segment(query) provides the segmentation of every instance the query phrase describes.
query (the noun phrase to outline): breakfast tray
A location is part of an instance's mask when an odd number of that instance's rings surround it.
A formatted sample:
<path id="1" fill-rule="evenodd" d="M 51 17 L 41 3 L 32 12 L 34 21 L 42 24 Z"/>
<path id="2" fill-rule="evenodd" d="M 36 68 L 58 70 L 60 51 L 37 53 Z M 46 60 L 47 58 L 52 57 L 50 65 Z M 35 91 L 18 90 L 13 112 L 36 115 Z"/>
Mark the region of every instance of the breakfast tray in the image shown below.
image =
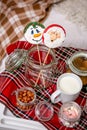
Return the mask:
<path id="1" fill-rule="evenodd" d="M 4 106 L 1 102 L 0 105 L 0 130 L 2 130 L 6 129 L 7 130 L 7 129 L 11 130 L 9 129 L 14 130 L 30 130 L 28 129 L 33 130 L 42 130 L 40 129 L 44 130 L 47 130 L 47 128 L 46 128 L 40 123 L 36 121 L 28 120 L 20 118 L 18 118 L 14 116 L 13 115 L 5 106 L 5 104 Z"/>
<path id="2" fill-rule="evenodd" d="M 27 80 L 24 74 L 25 70 L 24 64 L 22 64 L 19 68 L 12 73 L 6 70 L 1 73 L 0 76 L 0 101 L 2 104 L 0 112 L 1 117 L 0 118 L 0 126 L 5 128 L 8 127 L 9 129 L 14 127 L 14 129 L 21 129 L 26 130 L 30 128 L 31 128 L 31 130 L 43 129 L 44 130 L 46 129 L 51 130 L 86 130 L 87 126 L 87 115 L 83 114 L 80 120 L 80 123 L 73 128 L 67 128 L 60 123 L 58 116 L 58 112 L 62 104 L 61 102 L 58 103 L 54 105 L 53 103 L 52 105 L 54 109 L 54 114 L 51 120 L 49 121 L 44 122 L 37 119 L 36 115 L 35 117 L 35 112 L 34 107 L 32 110 L 28 111 L 23 111 L 19 109 L 16 105 L 16 101 L 14 93 L 14 91 L 21 87 L 23 87 L 30 84 L 27 81 Z M 50 103 L 50 94 L 55 91 L 56 87 L 56 81 L 59 76 L 63 73 L 66 72 L 66 61 L 71 55 L 77 51 L 82 50 L 80 49 L 76 49 L 71 47 L 69 48 L 64 47 L 60 47 L 55 50 L 56 58 L 58 61 L 57 70 L 55 74 L 56 76 L 55 80 L 53 83 L 53 79 L 51 84 L 49 83 L 47 88 L 40 88 L 42 89 L 35 88 L 36 93 L 39 100 L 40 101 L 46 101 Z M 28 43 L 24 41 L 17 42 L 13 44 L 13 47 L 11 44 L 11 48 L 7 48 L 7 53 L 9 54 L 17 48 L 21 49 L 29 49 L 30 47 L 29 43 Z M 83 88 L 79 96 L 76 100 L 76 101 L 82 108 L 84 105 L 87 97 L 86 88 L 87 86 L 83 86 Z M 7 108 L 11 111 L 14 116 L 4 114 Z"/>

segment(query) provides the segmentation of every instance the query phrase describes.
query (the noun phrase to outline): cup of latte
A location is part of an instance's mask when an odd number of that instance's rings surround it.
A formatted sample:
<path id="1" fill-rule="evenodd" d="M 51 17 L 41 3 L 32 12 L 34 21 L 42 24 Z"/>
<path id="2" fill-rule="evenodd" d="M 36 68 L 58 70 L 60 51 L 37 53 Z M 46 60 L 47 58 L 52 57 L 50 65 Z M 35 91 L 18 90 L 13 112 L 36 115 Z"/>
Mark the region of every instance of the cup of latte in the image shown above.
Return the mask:
<path id="1" fill-rule="evenodd" d="M 83 83 L 82 85 L 82 79 L 81 81 L 80 77 L 75 74 L 71 73 L 65 73 L 61 75 L 60 75 L 57 81 L 57 87 L 56 91 L 52 93 L 51 98 L 51 102 L 54 103 L 58 103 L 60 101 L 63 103 L 70 101 L 74 101 L 79 95 L 80 92 L 82 88 Z"/>

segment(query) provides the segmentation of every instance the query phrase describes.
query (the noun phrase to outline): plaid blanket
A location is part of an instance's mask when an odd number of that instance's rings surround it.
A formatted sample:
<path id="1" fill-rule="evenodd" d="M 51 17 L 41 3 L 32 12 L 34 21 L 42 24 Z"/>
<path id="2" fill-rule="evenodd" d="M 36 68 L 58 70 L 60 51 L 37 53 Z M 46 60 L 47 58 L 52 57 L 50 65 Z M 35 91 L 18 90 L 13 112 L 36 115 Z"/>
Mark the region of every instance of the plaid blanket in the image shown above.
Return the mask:
<path id="1" fill-rule="evenodd" d="M 47 14 L 48 11 L 47 10 L 50 6 L 51 5 L 54 3 L 61 1 L 62 0 L 0 0 L 0 62 L 5 54 L 5 49 L 7 45 L 18 40 L 23 37 L 23 32 L 24 28 L 29 22 L 34 21 L 39 21 L 45 18 Z"/>
<path id="2" fill-rule="evenodd" d="M 6 105 L 15 116 L 22 118 L 33 120 L 38 120 L 35 114 L 35 110 L 34 108 L 31 110 L 25 112 L 21 110 L 17 107 L 16 102 L 16 98 L 14 92 L 18 89 L 26 86 L 27 84 L 29 87 L 30 83 L 27 80 L 24 73 L 25 73 L 25 68 L 23 63 L 19 68 L 12 73 L 5 70 L 5 71 L 0 74 L 0 102 L 1 102 Z M 73 128 L 69 128 L 62 125 L 59 120 L 58 115 L 59 110 L 62 104 L 61 102 L 60 102 L 56 104 L 52 104 L 52 105 L 54 109 L 54 114 L 51 120 L 46 122 L 39 121 L 49 130 L 86 130 L 87 128 L 87 115 L 83 113 L 80 120 L 79 124 Z M 56 57 L 58 57 L 58 68 L 59 72 L 61 72 L 60 74 L 64 73 L 66 71 L 65 68 L 66 62 L 65 64 L 66 59 L 70 57 L 73 53 L 80 50 L 81 49 L 69 48 L 64 47 L 61 47 L 57 48 L 55 52 L 56 52 Z M 50 100 L 49 95 L 53 92 L 54 92 L 56 88 L 56 84 L 50 83 L 52 84 L 48 84 L 48 87 L 43 89 L 42 88 L 40 89 L 34 88 L 36 92 L 37 96 L 37 99 L 39 99 L 39 101 L 44 101 L 44 100 L 50 103 L 51 103 Z M 29 43 L 28 42 L 20 41 L 17 42 L 7 48 L 7 53 L 11 53 L 15 48 L 20 48 L 29 49 L 30 47 Z M 85 87 L 84 85 L 82 91 L 81 91 L 79 96 L 76 100 L 77 103 L 82 107 L 84 106 L 87 96 L 87 89 L 86 91 L 87 85 Z M 12 46 L 14 48 L 11 50 Z M 58 79 L 58 76 L 57 77 Z"/>

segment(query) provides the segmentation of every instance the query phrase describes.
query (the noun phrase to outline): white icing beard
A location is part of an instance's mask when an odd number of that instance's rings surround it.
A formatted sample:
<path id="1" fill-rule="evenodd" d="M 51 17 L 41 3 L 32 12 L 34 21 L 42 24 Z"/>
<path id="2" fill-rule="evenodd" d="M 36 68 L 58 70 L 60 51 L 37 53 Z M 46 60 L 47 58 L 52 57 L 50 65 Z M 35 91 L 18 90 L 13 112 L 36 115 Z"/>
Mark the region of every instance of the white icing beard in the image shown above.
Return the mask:
<path id="1" fill-rule="evenodd" d="M 61 38 L 57 38 L 57 39 L 53 41 L 52 42 L 50 38 L 50 34 L 47 33 L 49 32 L 44 33 L 44 43 L 47 47 L 51 48 L 55 48 L 61 46 L 62 43 L 65 39 L 65 35 L 63 31 L 62 32 Z"/>

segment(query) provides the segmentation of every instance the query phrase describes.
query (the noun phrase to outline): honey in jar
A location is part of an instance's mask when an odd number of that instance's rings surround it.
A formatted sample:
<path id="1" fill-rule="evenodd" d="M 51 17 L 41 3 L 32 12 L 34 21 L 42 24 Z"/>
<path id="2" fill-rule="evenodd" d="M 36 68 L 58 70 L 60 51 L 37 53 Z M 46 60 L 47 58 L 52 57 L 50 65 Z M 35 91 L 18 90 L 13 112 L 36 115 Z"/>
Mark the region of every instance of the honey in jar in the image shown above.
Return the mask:
<path id="1" fill-rule="evenodd" d="M 85 51 L 79 51 L 77 52 L 76 52 L 69 58 L 67 62 L 68 64 L 67 72 L 72 72 L 78 75 L 78 77 L 79 75 L 83 83 L 83 85 L 86 85 L 87 83 L 87 52 Z"/>

